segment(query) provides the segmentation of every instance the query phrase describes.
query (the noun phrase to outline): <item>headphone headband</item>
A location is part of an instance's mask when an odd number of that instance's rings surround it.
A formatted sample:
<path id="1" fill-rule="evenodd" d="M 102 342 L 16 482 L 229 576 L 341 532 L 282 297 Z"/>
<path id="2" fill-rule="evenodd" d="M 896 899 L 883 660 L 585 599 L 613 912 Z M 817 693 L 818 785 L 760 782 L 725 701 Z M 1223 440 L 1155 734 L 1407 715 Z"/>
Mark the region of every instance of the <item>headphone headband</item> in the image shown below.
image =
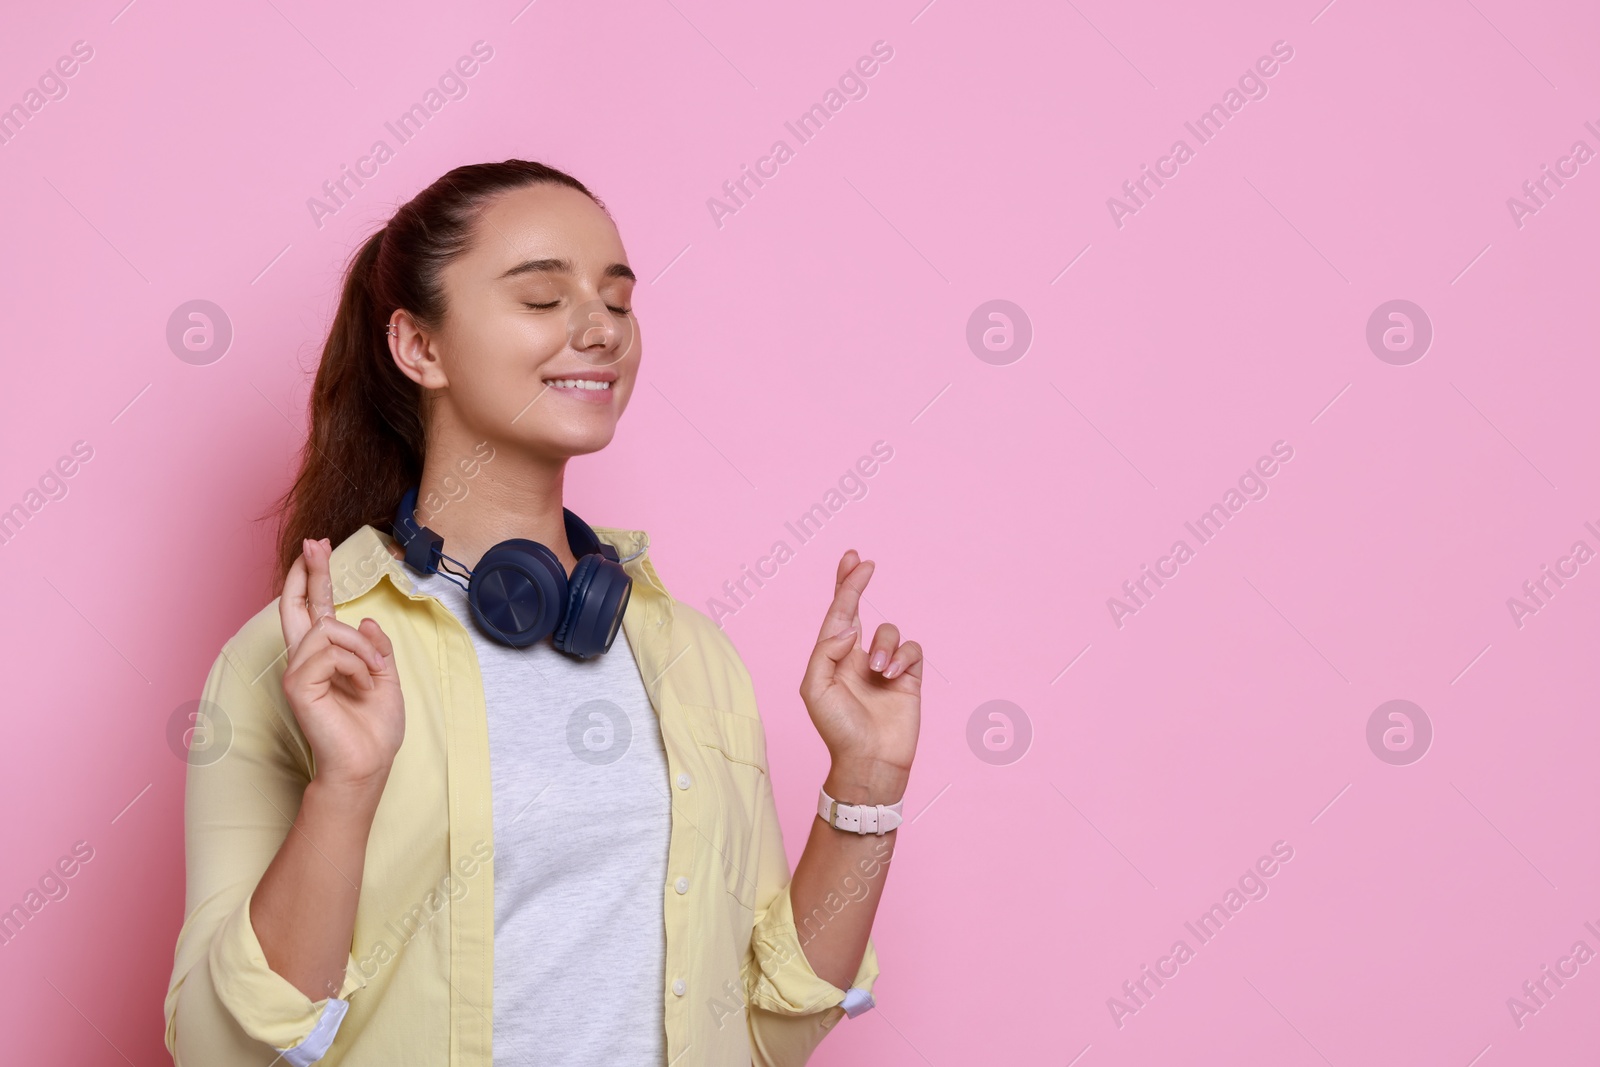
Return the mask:
<path id="1" fill-rule="evenodd" d="M 405 563 L 424 573 L 436 573 L 442 554 L 443 537 L 416 521 L 415 510 L 419 487 L 413 486 L 407 490 L 399 505 L 392 529 L 395 538 L 406 551 Z M 571 549 L 577 559 L 595 553 L 612 562 L 619 562 L 618 550 L 612 545 L 601 541 L 591 527 L 571 510 L 563 507 L 565 532 Z"/>

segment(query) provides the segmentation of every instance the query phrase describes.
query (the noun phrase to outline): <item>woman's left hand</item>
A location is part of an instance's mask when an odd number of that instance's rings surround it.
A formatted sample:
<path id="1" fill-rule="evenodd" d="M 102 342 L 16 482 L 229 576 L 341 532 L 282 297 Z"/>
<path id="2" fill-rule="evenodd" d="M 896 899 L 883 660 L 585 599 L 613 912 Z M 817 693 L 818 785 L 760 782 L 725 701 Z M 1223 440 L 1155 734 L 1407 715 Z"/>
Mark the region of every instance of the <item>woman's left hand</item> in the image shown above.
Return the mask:
<path id="1" fill-rule="evenodd" d="M 834 762 L 830 781 L 852 795 L 837 798 L 849 803 L 894 803 L 903 797 L 915 751 L 920 723 L 920 693 L 923 669 L 922 647 L 915 641 L 901 642 L 898 627 L 886 622 L 878 627 L 868 651 L 860 647 L 859 601 L 876 565 L 871 561 L 862 561 L 853 548 L 845 553 L 838 566 L 834 595 L 798 690 Z"/>

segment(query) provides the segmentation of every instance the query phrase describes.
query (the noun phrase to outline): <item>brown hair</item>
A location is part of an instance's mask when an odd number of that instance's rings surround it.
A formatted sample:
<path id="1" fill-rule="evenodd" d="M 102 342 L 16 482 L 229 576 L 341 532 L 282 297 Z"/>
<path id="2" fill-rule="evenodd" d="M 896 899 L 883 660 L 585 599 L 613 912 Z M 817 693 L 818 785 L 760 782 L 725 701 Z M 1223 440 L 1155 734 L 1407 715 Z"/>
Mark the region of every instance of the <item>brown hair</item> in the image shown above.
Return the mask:
<path id="1" fill-rule="evenodd" d="M 334 547 L 365 524 L 388 530 L 401 495 L 421 478 L 425 448 L 421 387 L 395 367 L 387 342 L 386 324 L 395 309 L 404 308 L 426 329 L 439 329 L 446 311 L 441 269 L 469 246 L 475 215 L 490 198 L 509 190 L 541 183 L 566 185 L 587 195 L 604 210 L 606 205 L 573 176 L 536 162 L 515 159 L 462 166 L 449 171 L 398 209 L 386 225 L 364 242 L 349 264 L 309 398 L 309 431 L 295 481 L 267 514 L 279 517 L 272 595 L 277 595 L 305 540 L 326 537 Z"/>

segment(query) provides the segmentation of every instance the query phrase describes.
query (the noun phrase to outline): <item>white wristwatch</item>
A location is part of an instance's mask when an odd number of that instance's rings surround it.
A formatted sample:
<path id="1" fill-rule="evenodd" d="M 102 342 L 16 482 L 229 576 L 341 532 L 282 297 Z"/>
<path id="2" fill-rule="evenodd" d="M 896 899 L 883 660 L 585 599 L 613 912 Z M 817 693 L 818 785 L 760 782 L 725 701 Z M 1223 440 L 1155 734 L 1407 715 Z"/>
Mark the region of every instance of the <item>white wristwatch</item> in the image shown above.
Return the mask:
<path id="1" fill-rule="evenodd" d="M 818 815 L 831 826 L 843 830 L 857 833 L 882 835 L 897 828 L 903 821 L 902 813 L 903 799 L 891 805 L 842 804 L 830 797 L 824 789 L 820 790 Z"/>

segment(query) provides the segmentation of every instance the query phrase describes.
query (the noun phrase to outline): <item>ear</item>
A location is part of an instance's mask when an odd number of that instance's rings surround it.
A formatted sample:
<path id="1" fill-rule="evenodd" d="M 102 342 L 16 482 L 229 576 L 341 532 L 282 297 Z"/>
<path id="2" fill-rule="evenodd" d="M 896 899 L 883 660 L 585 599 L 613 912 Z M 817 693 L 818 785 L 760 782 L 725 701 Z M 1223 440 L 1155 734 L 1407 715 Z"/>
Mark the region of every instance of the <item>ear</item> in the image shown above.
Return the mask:
<path id="1" fill-rule="evenodd" d="M 409 378 L 428 389 L 438 389 L 448 386 L 448 381 L 442 363 L 434 350 L 429 334 L 420 327 L 409 313 L 402 309 L 395 309 L 386 326 L 386 337 L 389 349 L 396 366 Z"/>

